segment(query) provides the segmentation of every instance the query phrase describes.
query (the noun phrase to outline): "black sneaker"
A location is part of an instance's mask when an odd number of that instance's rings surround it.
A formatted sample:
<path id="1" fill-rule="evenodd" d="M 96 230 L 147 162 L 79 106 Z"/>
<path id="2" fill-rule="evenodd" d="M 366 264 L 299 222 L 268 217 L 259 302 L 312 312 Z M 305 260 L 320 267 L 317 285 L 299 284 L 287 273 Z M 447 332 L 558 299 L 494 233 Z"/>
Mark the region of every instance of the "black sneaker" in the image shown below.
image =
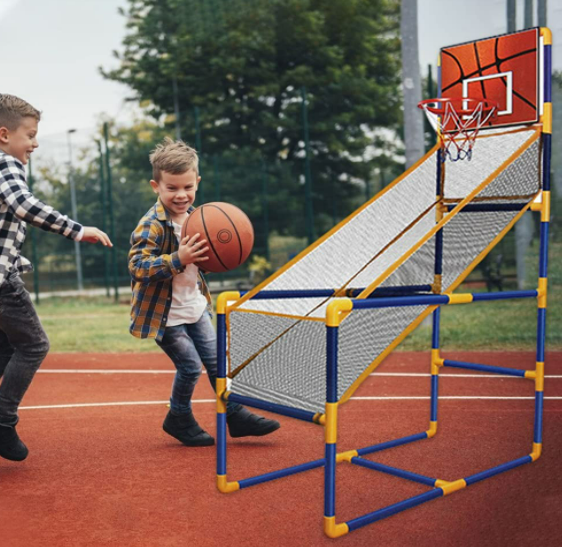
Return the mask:
<path id="1" fill-rule="evenodd" d="M 24 443 L 20 439 L 16 431 L 15 426 L 12 427 L 0 426 L 0 456 L 8 460 L 15 461 L 23 461 L 28 455 L 28 450 Z"/>
<path id="2" fill-rule="evenodd" d="M 252 413 L 245 408 L 242 407 L 226 417 L 230 436 L 234 438 L 250 436 L 263 436 L 271 433 L 280 428 L 280 423 L 276 421 L 265 418 Z"/>
<path id="3" fill-rule="evenodd" d="M 195 419 L 192 412 L 185 415 L 173 415 L 170 410 L 165 419 L 163 425 L 163 430 L 167 433 L 187 446 L 210 446 L 215 444 L 214 438 L 201 428 Z"/>

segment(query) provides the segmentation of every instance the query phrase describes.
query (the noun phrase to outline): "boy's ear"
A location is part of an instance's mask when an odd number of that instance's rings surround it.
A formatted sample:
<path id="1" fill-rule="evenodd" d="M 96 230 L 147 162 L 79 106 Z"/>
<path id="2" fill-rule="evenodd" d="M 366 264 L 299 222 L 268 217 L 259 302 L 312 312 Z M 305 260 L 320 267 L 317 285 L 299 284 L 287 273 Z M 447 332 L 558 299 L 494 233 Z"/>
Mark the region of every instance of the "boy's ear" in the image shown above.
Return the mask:
<path id="1" fill-rule="evenodd" d="M 153 190 L 155 193 L 159 193 L 159 183 L 156 181 L 152 179 L 151 181 L 150 179 L 150 184 L 153 189 Z"/>
<path id="2" fill-rule="evenodd" d="M 196 186 L 196 191 L 198 188 L 199 184 L 201 180 L 201 176 L 199 176 L 197 177 Z"/>
<path id="3" fill-rule="evenodd" d="M 8 143 L 9 137 L 8 139 L 10 131 L 5 127 L 4 126 L 0 126 L 0 142 L 6 144 Z"/>

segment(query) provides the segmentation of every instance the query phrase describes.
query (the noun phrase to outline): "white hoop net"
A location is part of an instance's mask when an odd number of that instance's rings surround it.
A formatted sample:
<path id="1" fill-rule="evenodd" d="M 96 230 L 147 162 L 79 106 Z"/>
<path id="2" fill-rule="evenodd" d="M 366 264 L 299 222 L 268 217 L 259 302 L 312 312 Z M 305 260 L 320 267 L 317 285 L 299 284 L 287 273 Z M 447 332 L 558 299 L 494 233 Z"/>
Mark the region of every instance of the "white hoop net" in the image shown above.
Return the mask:
<path id="1" fill-rule="evenodd" d="M 419 105 L 424 111 L 429 121 L 436 132 L 443 148 L 442 158 L 444 162 L 448 157 L 451 161 L 470 160 L 472 156 L 472 150 L 479 131 L 497 112 L 497 107 L 485 100 L 469 99 L 436 99 L 432 101 L 422 101 Z M 460 108 L 455 107 L 455 102 L 461 104 Z"/>

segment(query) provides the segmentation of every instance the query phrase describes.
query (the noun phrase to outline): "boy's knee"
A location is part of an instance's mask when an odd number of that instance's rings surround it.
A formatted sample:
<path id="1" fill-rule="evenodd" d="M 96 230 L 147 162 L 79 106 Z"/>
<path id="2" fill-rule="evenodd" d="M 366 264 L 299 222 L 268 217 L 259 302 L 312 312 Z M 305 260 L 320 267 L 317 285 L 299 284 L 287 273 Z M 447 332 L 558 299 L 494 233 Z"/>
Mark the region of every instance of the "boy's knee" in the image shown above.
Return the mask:
<path id="1" fill-rule="evenodd" d="M 29 357 L 36 361 L 41 362 L 47 355 L 50 349 L 50 342 L 47 336 L 45 335 L 40 337 L 32 343 L 27 345 L 24 352 Z"/>

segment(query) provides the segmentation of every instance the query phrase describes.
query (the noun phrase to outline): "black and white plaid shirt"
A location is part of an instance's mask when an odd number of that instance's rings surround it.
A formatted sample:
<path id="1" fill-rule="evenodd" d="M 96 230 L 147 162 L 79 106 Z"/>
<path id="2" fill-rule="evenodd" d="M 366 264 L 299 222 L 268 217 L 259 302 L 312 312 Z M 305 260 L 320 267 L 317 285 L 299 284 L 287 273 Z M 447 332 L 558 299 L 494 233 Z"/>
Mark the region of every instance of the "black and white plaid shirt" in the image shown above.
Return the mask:
<path id="1" fill-rule="evenodd" d="M 13 268 L 22 273 L 32 270 L 31 263 L 20 254 L 26 233 L 26 222 L 45 230 L 60 234 L 70 239 L 81 240 L 83 233 L 82 226 L 34 197 L 27 186 L 24 166 L 19 160 L 5 153 L 0 150 L 0 286 Z"/>

